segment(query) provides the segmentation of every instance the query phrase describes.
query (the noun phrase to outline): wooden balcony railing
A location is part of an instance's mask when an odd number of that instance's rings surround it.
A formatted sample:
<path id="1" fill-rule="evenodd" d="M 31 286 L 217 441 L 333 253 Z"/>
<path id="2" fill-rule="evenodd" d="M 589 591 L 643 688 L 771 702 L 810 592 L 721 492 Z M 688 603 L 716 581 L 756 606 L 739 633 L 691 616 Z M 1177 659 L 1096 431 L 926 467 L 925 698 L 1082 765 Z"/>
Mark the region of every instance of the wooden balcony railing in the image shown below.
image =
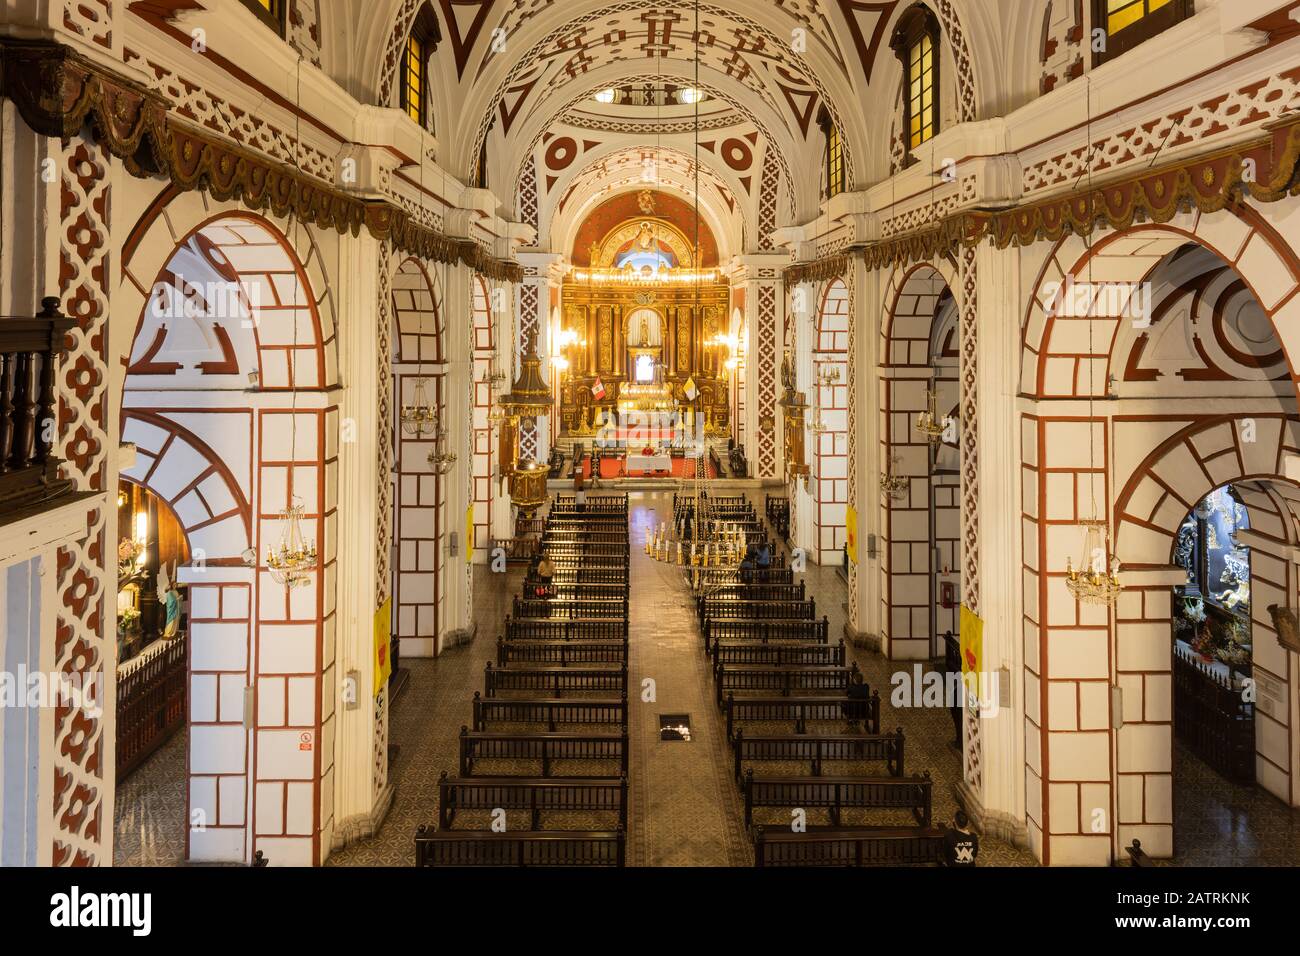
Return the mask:
<path id="1" fill-rule="evenodd" d="M 0 317 L 0 522 L 73 491 L 73 482 L 59 477 L 60 460 L 53 454 L 57 439 L 55 373 L 65 349 L 65 335 L 76 323 L 60 314 L 57 297 L 43 299 L 43 311 L 36 318 Z"/>

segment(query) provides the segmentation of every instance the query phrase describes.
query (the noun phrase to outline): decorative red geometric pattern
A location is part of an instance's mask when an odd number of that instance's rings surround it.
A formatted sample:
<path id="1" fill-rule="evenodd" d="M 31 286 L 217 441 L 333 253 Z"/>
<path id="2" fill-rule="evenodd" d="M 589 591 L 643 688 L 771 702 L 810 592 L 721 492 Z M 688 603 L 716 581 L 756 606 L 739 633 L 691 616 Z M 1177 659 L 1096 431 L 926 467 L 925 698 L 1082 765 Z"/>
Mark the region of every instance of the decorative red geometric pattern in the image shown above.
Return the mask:
<path id="1" fill-rule="evenodd" d="M 758 290 L 758 413 L 761 422 L 773 423 L 771 429 L 765 430 L 760 426 L 758 433 L 758 454 L 759 478 L 776 478 L 776 442 L 777 354 L 776 286 L 769 283 L 762 283 Z"/>
<path id="2" fill-rule="evenodd" d="M 67 462 L 65 472 L 81 491 L 106 491 L 109 478 L 107 327 L 109 306 L 107 286 L 111 272 L 109 240 L 111 219 L 110 156 L 91 141 L 74 138 L 62 144 L 51 140 L 61 173 L 59 234 L 60 290 L 64 313 L 76 319 L 58 388 L 59 455 Z M 113 822 L 103 820 L 104 766 L 113 759 L 105 750 L 103 716 L 93 709 L 63 704 L 54 713 L 53 812 L 56 832 L 51 860 L 55 866 L 104 864 L 105 831 Z M 59 550 L 57 575 L 59 597 L 54 651 L 55 669 L 72 677 L 103 682 L 115 656 L 107 640 L 106 597 L 110 589 L 106 550 L 116 534 L 116 515 L 112 508 L 91 512 L 87 538 Z"/>

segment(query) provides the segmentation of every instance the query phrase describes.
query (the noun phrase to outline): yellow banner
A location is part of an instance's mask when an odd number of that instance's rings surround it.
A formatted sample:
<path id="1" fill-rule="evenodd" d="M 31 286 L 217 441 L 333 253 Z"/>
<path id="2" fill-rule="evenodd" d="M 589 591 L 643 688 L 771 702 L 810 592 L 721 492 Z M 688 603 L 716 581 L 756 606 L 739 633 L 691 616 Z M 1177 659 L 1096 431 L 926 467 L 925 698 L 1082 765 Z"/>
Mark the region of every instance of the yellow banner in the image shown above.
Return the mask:
<path id="1" fill-rule="evenodd" d="M 391 629 L 392 599 L 390 596 L 375 613 L 374 622 L 375 666 L 375 680 L 373 693 L 377 696 L 390 679 L 392 667 L 391 656 Z"/>
<path id="2" fill-rule="evenodd" d="M 472 501 L 467 509 L 466 524 L 465 550 L 467 563 L 472 563 L 474 551 L 475 540 L 474 517 L 474 505 Z"/>
<path id="3" fill-rule="evenodd" d="M 982 645 L 983 620 L 963 604 L 960 610 L 960 648 L 963 676 L 971 674 L 979 675 L 983 670 Z"/>
<path id="4" fill-rule="evenodd" d="M 847 534 L 846 547 L 849 560 L 853 565 L 858 565 L 858 518 L 856 510 L 850 506 L 846 509 L 846 528 Z"/>

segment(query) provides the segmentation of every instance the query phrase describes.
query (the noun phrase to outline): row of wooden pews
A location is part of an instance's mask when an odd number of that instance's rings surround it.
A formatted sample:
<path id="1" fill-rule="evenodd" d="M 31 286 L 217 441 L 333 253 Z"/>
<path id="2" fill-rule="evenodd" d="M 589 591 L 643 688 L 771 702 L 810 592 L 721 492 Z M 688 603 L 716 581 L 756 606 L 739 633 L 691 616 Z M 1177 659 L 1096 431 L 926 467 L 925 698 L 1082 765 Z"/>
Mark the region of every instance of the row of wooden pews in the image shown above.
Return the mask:
<path id="1" fill-rule="evenodd" d="M 745 824 L 753 842 L 756 866 L 854 866 L 941 863 L 944 831 L 933 826 L 931 776 L 906 774 L 904 731 L 882 732 L 880 691 L 868 688 L 856 664 L 847 661 L 843 640 L 830 644 L 826 617 L 818 618 L 815 602 L 786 568 L 771 568 L 760 578 L 717 567 L 695 577 L 697 607 L 704 652 L 709 658 L 733 760 L 732 775 L 743 796 Z M 753 513 L 748 502 L 718 501 L 741 514 Z"/>
<path id="2" fill-rule="evenodd" d="M 485 665 L 483 687 L 472 699 L 472 724 L 461 727 L 457 775 L 441 774 L 437 827 L 421 827 L 416 836 L 417 866 L 624 866 L 628 813 L 628 508 L 626 495 L 589 497 L 580 509 L 571 497 L 555 500 L 540 537 L 540 554 L 554 569 L 549 580 L 543 580 L 533 565 L 496 643 L 496 658 Z"/>

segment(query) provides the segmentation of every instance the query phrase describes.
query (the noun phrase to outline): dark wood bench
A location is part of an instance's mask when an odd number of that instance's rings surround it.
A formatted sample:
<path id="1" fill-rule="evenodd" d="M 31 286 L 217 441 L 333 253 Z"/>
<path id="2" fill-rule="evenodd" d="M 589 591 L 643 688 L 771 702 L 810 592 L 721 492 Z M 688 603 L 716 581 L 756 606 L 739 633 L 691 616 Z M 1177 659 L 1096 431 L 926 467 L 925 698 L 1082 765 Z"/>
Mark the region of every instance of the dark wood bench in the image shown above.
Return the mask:
<path id="1" fill-rule="evenodd" d="M 802 601 L 778 601 L 774 602 L 718 599 L 706 597 L 698 607 L 701 626 L 707 621 L 742 620 L 814 620 L 816 616 L 815 598 Z"/>
<path id="2" fill-rule="evenodd" d="M 522 810 L 530 813 L 530 830 L 542 831 L 541 814 L 549 812 L 607 812 L 616 814 L 618 827 L 625 830 L 627 823 L 627 781 L 625 776 L 614 778 L 567 778 L 485 777 L 451 778 L 444 770 L 439 779 L 439 831 L 450 831 L 459 810 Z"/>
<path id="3" fill-rule="evenodd" d="M 487 730 L 489 724 L 503 723 L 544 725 L 549 733 L 562 725 L 613 725 L 621 727 L 627 724 L 627 702 L 625 694 L 621 699 L 532 699 L 486 698 L 476 691 L 472 703 L 472 726 L 475 731 Z"/>
<path id="4" fill-rule="evenodd" d="M 628 544 L 619 543 L 589 542 L 542 541 L 539 547 L 540 553 L 548 557 L 565 557 L 583 559 L 590 557 L 601 557 L 627 561 L 629 554 Z"/>
<path id="5" fill-rule="evenodd" d="M 747 581 L 742 581 L 738 568 L 720 568 L 700 569 L 693 572 L 697 577 L 697 589 L 703 591 L 726 585 L 744 585 L 748 586 L 772 584 L 791 584 L 795 582 L 793 569 L 782 567 L 773 567 L 767 569 L 748 572 Z"/>
<path id="6" fill-rule="evenodd" d="M 628 675 L 626 663 L 609 667 L 549 667 L 545 666 L 497 667 L 490 660 L 485 667 L 483 696 L 487 698 L 497 697 L 504 693 L 520 692 L 535 695 L 541 691 L 557 698 L 569 694 L 622 694 L 626 692 Z"/>
<path id="7" fill-rule="evenodd" d="M 626 622 L 618 619 L 592 618 L 562 620 L 531 618 L 517 618 L 509 615 L 506 620 L 506 641 L 625 641 L 627 632 Z"/>
<path id="8" fill-rule="evenodd" d="M 924 776 L 902 777 L 838 777 L 828 776 L 806 777 L 758 777 L 749 769 L 743 777 L 746 828 L 753 825 L 754 809 L 773 808 L 826 809 L 829 813 L 832 826 L 839 826 L 842 811 L 848 809 L 909 809 L 920 826 L 929 827 L 931 823 L 932 783 L 928 771 Z"/>
<path id="9" fill-rule="evenodd" d="M 754 830 L 755 867 L 807 867 L 816 866 L 857 867 L 899 865 L 943 865 L 945 830 L 923 827 L 875 827 L 841 828 L 810 827 L 806 832 L 796 833 L 785 827 L 759 827 Z"/>
<path id="10" fill-rule="evenodd" d="M 540 761 L 542 777 L 551 777 L 555 761 L 616 761 L 621 776 L 628 773 L 628 741 L 626 725 L 614 732 L 534 733 L 504 733 L 470 730 L 463 725 L 459 737 L 459 772 L 462 777 L 473 777 L 476 762 L 484 760 Z"/>
<path id="11" fill-rule="evenodd" d="M 503 638 L 497 638 L 497 663 L 499 667 L 515 664 L 547 664 L 565 666 L 587 664 L 626 664 L 628 656 L 628 643 L 626 639 L 619 641 L 508 641 Z"/>
<path id="12" fill-rule="evenodd" d="M 726 642 L 715 642 L 712 652 L 713 662 L 729 665 L 844 665 L 846 661 L 846 648 L 842 638 L 837 645 L 793 642 L 784 643 Z"/>
<path id="13" fill-rule="evenodd" d="M 812 642 L 824 644 L 828 643 L 829 621 L 824 616 L 821 621 L 757 620 L 720 620 L 710 619 L 704 622 L 702 631 L 704 638 L 706 652 L 712 653 L 712 647 L 718 640 L 734 640 L 765 643 L 778 642 Z"/>
<path id="14" fill-rule="evenodd" d="M 457 867 L 500 866 L 513 867 L 623 867 L 625 859 L 625 831 L 558 831 L 493 833 L 489 832 L 437 831 L 429 827 L 420 827 L 416 836 L 416 867 L 452 866 Z"/>
<path id="15" fill-rule="evenodd" d="M 565 568 L 558 567 L 553 565 L 552 582 L 556 584 L 604 584 L 619 585 L 626 588 L 629 580 L 629 570 L 627 566 L 591 567 L 581 565 Z"/>
<path id="16" fill-rule="evenodd" d="M 891 734 L 748 736 L 738 727 L 732 742 L 735 778 L 738 785 L 744 780 L 744 764 L 754 762 L 799 762 L 809 764 L 809 776 L 822 777 L 823 764 L 830 762 L 884 762 L 891 777 L 901 777 L 904 772 L 904 736 L 901 727 Z"/>
<path id="17" fill-rule="evenodd" d="M 848 689 L 861 675 L 856 663 L 850 666 L 824 665 L 789 665 L 785 666 L 724 664 L 714 663 L 715 700 L 721 710 L 727 694 L 762 696 L 811 696 L 822 693 L 848 696 Z"/>
<path id="18" fill-rule="evenodd" d="M 697 610 L 708 600 L 731 601 L 802 601 L 807 598 L 804 581 L 793 584 L 761 584 L 736 581 L 705 588 L 696 598 Z"/>
<path id="19" fill-rule="evenodd" d="M 590 619 L 622 619 L 625 631 L 628 612 L 628 600 L 626 596 L 618 600 L 572 599 L 566 600 L 556 599 L 546 600 L 514 598 L 511 617 L 516 618 L 529 618 L 559 620 Z"/>
<path id="20" fill-rule="evenodd" d="M 585 569 L 595 569 L 621 571 L 625 576 L 629 567 L 629 562 L 626 556 L 613 557 L 609 556 L 591 556 L 548 554 L 544 556 L 557 571 Z"/>
<path id="21" fill-rule="evenodd" d="M 854 712 L 865 704 L 865 716 L 860 719 L 867 734 L 879 733 L 880 711 L 879 693 L 875 690 L 869 699 L 861 700 L 844 697 L 769 697 L 761 698 L 728 696 L 726 702 L 726 723 L 728 740 L 733 740 L 739 723 L 747 721 L 790 722 L 796 735 L 805 733 L 808 721 L 848 721 L 847 714 Z"/>

